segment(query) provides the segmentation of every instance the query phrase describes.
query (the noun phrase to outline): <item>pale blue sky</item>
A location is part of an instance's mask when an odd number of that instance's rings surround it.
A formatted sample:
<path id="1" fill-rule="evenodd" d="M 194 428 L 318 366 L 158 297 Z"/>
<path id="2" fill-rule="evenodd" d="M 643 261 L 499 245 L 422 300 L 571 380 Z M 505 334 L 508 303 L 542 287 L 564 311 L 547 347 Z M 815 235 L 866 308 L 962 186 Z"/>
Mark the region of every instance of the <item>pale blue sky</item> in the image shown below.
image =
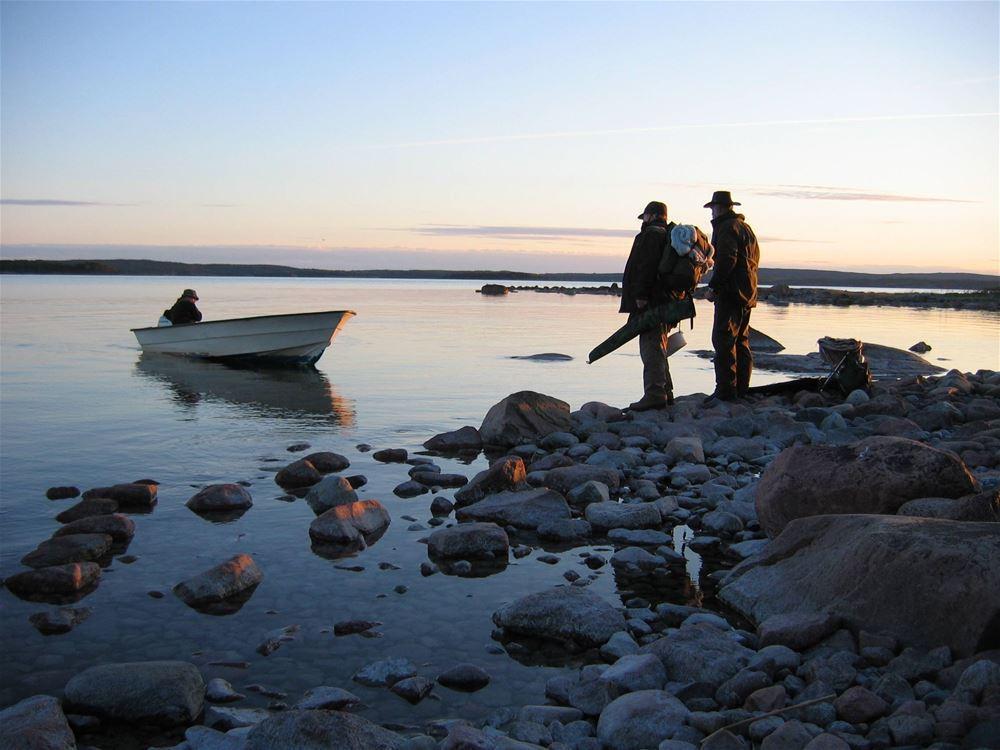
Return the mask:
<path id="1" fill-rule="evenodd" d="M 639 211 L 650 198 L 666 201 L 675 219 L 709 227 L 704 203 L 714 189 L 731 188 L 762 239 L 765 266 L 1000 271 L 998 241 L 998 3 L 480 3 L 3 3 L 0 170 L 3 257 L 152 257 L 160 259 L 269 262 L 322 267 L 507 268 L 518 270 L 620 270 Z"/>

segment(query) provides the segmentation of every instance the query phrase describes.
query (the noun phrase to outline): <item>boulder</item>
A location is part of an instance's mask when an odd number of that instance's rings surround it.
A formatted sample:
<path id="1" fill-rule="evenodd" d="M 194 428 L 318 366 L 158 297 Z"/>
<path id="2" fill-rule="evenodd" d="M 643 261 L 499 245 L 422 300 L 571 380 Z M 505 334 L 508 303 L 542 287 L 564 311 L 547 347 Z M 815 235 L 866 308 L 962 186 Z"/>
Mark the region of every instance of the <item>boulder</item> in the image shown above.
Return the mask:
<path id="1" fill-rule="evenodd" d="M 347 479 L 337 475 L 329 475 L 310 488 L 305 497 L 306 502 L 317 516 L 335 507 L 355 503 L 358 499 L 357 494 L 351 484 Z"/>
<path id="2" fill-rule="evenodd" d="M 455 526 L 434 531 L 428 538 L 428 553 L 431 558 L 450 560 L 475 560 L 488 559 L 507 560 L 509 548 L 509 540 L 505 531 L 494 523 L 473 523 L 462 523 Z"/>
<path id="3" fill-rule="evenodd" d="M 75 599 L 83 595 L 101 579 L 101 567 L 95 562 L 80 562 L 48 567 L 19 573 L 7 578 L 4 583 L 10 591 L 21 598 L 33 600 L 45 600 L 49 598 L 64 598 Z"/>
<path id="4" fill-rule="evenodd" d="M 343 455 L 331 452 L 317 452 L 305 456 L 304 460 L 309 461 L 314 467 L 318 471 L 323 474 L 342 471 L 350 466 L 349 460 Z"/>
<path id="5" fill-rule="evenodd" d="M 92 516 L 109 515 L 118 511 L 118 502 L 109 498 L 90 498 L 79 502 L 63 511 L 56 516 L 56 520 L 60 523 L 68 523 Z"/>
<path id="6" fill-rule="evenodd" d="M 46 494 L 47 499 L 52 500 L 68 499 L 76 497 L 80 495 L 80 489 L 74 486 L 55 486 L 47 489 Z"/>
<path id="7" fill-rule="evenodd" d="M 574 587 L 559 587 L 527 595 L 501 607 L 492 615 L 493 623 L 510 633 L 559 640 L 570 640 L 582 646 L 599 646 L 609 640 L 613 634 L 626 629 L 625 619 L 621 613 L 600 596 L 588 590 Z"/>
<path id="8" fill-rule="evenodd" d="M 785 348 L 781 343 L 764 333 L 752 327 L 749 327 L 748 336 L 748 342 L 752 351 L 757 352 L 775 353 L 783 351 Z"/>
<path id="9" fill-rule="evenodd" d="M 25 699 L 0 711 L 0 750 L 77 750 L 76 741 L 58 700 L 49 695 L 37 695 Z"/>
<path id="10" fill-rule="evenodd" d="M 757 486 L 756 505 L 759 522 L 770 537 L 777 536 L 788 522 L 796 518 L 827 514 L 870 513 L 877 514 L 894 513 L 908 500 L 930 497 L 957 498 L 977 492 L 977 483 L 963 463 L 953 454 L 908 439 L 889 437 L 872 437 L 848 446 L 800 445 L 785 449 L 767 468 Z"/>
<path id="11" fill-rule="evenodd" d="M 547 471 L 544 476 L 543 485 L 566 496 L 576 487 L 590 481 L 602 483 L 608 487 L 610 491 L 617 492 L 620 485 L 620 476 L 617 470 L 583 464 L 579 464 L 571 466 L 560 467 Z"/>
<path id="12" fill-rule="evenodd" d="M 238 554 L 232 558 L 174 586 L 172 591 L 188 605 L 196 608 L 220 602 L 236 597 L 248 596 L 263 579 L 262 573 L 250 555 L 246 554 Z"/>
<path id="13" fill-rule="evenodd" d="M 319 482 L 323 477 L 312 463 L 305 459 L 299 459 L 286 466 L 277 472 L 275 479 L 276 484 L 286 489 L 309 487 Z"/>
<path id="14" fill-rule="evenodd" d="M 78 534 L 107 534 L 111 537 L 115 545 L 127 545 L 133 537 L 135 532 L 135 524 L 131 519 L 119 512 L 108 515 L 91 516 L 67 523 L 55 531 L 53 536 L 57 537 Z"/>
<path id="15" fill-rule="evenodd" d="M 617 659 L 610 667 L 601 674 L 600 680 L 622 693 L 635 692 L 643 690 L 658 690 L 662 689 L 666 680 L 666 673 L 661 661 L 653 654 L 626 654 Z"/>
<path id="16" fill-rule="evenodd" d="M 390 524 L 390 518 L 387 511 L 378 500 L 361 500 L 348 504 L 334 507 L 318 516 L 311 524 L 309 530 L 310 537 L 315 543 L 362 547 L 378 538 Z"/>
<path id="17" fill-rule="evenodd" d="M 719 596 L 724 602 L 758 623 L 774 615 L 792 613 L 837 615 L 851 629 L 895 635 L 903 644 L 928 647 L 947 645 L 960 656 L 997 645 L 997 624 L 1000 620 L 1000 577 L 995 575 L 995 563 L 1000 557 L 1000 537 L 993 523 L 960 523 L 936 519 L 897 516 L 829 515 L 796 519 L 759 555 L 738 565 L 725 580 Z"/>
<path id="18" fill-rule="evenodd" d="M 168 727 L 191 724 L 202 711 L 205 687 L 201 674 L 195 665 L 180 661 L 152 661 L 148 662 L 116 663 L 94 666 L 71 678 L 64 690 L 67 703 L 76 711 L 126 722 Z"/>
<path id="19" fill-rule="evenodd" d="M 676 631 L 643 647 L 639 653 L 650 653 L 659 657 L 666 669 L 668 680 L 672 682 L 703 682 L 716 688 L 740 671 L 754 655 L 753 651 L 741 645 L 735 636 L 735 631 L 727 631 L 707 622 L 684 622 Z"/>
<path id="20" fill-rule="evenodd" d="M 571 511 L 563 496 L 554 491 L 542 488 L 522 491 L 511 491 L 490 495 L 484 499 L 456 511 L 456 518 L 460 521 L 489 521 L 524 529 L 536 529 L 541 525 L 571 518 Z"/>
<path id="21" fill-rule="evenodd" d="M 306 691 L 301 700 L 294 707 L 298 709 L 316 709 L 349 710 L 359 707 L 362 703 L 361 699 L 352 693 L 341 688 L 325 686 L 320 686 Z"/>
<path id="22" fill-rule="evenodd" d="M 661 741 L 669 739 L 678 728 L 685 724 L 690 712 L 681 701 L 668 692 L 661 690 L 642 690 L 624 695 L 616 699 L 604 708 L 597 723 L 597 737 L 604 746 L 618 750 L 644 750 L 657 747 Z"/>
<path id="23" fill-rule="evenodd" d="M 454 690 L 466 692 L 475 692 L 489 684 L 491 679 L 489 674 L 481 668 L 472 664 L 459 664 L 438 675 L 437 682 L 443 686 Z"/>
<path id="24" fill-rule="evenodd" d="M 126 483 L 105 487 L 90 489 L 83 493 L 83 499 L 100 498 L 108 498 L 116 501 L 121 508 L 129 508 L 148 509 L 153 507 L 157 501 L 157 485 L 143 482 L 138 483 Z"/>
<path id="25" fill-rule="evenodd" d="M 654 503 L 620 503 L 611 501 L 593 503 L 586 506 L 585 515 L 586 520 L 595 528 L 602 529 L 622 528 L 627 529 L 639 529 L 658 528 L 662 523 L 661 514 Z"/>
<path id="26" fill-rule="evenodd" d="M 68 633 L 76 626 L 88 618 L 93 611 L 87 607 L 76 608 L 68 607 L 62 607 L 53 611 L 35 613 L 29 616 L 29 621 L 42 635 L 54 635 Z"/>
<path id="27" fill-rule="evenodd" d="M 986 522 L 1000 522 L 1000 490 L 995 489 L 957 499 L 939 498 L 926 498 L 908 501 L 901 506 L 897 512 L 898 515 L 938 518 L 959 521 Z"/>
<path id="28" fill-rule="evenodd" d="M 21 563 L 34 569 L 77 562 L 96 562 L 110 554 L 113 539 L 108 534 L 74 534 L 54 538 L 41 542 L 37 548 L 23 557 Z"/>
<path id="29" fill-rule="evenodd" d="M 457 430 L 438 434 L 423 443 L 424 447 L 429 450 L 444 453 L 468 452 L 481 450 L 483 442 L 478 429 L 472 426 L 465 426 Z"/>
<path id="30" fill-rule="evenodd" d="M 353 714 L 329 710 L 293 710 L 281 712 L 262 721 L 248 733 L 244 750 L 331 750 L 403 750 L 407 743 L 402 737 L 362 717 Z"/>
<path id="31" fill-rule="evenodd" d="M 186 502 L 186 506 L 193 511 L 199 513 L 228 512 L 250 508 L 253 504 L 252 498 L 248 490 L 239 484 L 231 483 L 210 485 L 202 489 Z"/>
<path id="32" fill-rule="evenodd" d="M 496 461 L 488 468 L 476 474 L 468 484 L 456 492 L 454 496 L 455 502 L 459 507 L 473 503 L 493 493 L 523 489 L 527 488 L 525 467 L 522 459 L 515 456 L 504 456 Z"/>
<path id="33" fill-rule="evenodd" d="M 382 463 L 403 463 L 407 461 L 408 453 L 406 449 L 398 448 L 388 448 L 375 451 L 372 455 L 373 459 Z"/>
<path id="34" fill-rule="evenodd" d="M 522 391 L 510 395 L 493 406 L 487 413 L 479 430 L 484 445 L 510 447 L 537 440 L 553 432 L 567 432 L 572 430 L 573 425 L 568 404 L 560 400 L 532 391 Z"/>

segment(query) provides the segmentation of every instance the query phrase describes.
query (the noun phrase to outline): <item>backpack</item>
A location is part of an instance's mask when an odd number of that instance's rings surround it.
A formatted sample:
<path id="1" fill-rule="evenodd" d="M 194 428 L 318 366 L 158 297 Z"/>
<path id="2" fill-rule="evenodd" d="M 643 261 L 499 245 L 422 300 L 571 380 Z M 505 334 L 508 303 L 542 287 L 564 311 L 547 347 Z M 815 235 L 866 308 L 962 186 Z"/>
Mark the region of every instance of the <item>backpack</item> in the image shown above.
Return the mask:
<path id="1" fill-rule="evenodd" d="M 688 260 L 693 270 L 693 287 L 697 286 L 706 273 L 714 266 L 714 249 L 708 238 L 697 226 L 679 224 L 673 226 L 670 232 L 670 241 L 664 249 L 664 255 L 673 254 Z M 668 258 L 664 258 L 661 262 L 661 271 L 668 262 Z"/>

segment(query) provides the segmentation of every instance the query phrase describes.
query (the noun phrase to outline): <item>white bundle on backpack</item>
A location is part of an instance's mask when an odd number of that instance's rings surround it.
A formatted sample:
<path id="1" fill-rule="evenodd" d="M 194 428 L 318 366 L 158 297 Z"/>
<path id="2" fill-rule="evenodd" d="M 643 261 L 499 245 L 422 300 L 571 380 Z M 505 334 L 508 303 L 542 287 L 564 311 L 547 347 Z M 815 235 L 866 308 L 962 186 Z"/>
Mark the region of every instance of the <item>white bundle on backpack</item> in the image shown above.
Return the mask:
<path id="1" fill-rule="evenodd" d="M 714 249 L 704 234 L 694 225 L 677 224 L 671 231 L 670 239 L 671 245 L 677 254 L 682 257 L 688 257 L 694 266 L 704 266 L 706 271 L 714 265 L 713 257 Z"/>

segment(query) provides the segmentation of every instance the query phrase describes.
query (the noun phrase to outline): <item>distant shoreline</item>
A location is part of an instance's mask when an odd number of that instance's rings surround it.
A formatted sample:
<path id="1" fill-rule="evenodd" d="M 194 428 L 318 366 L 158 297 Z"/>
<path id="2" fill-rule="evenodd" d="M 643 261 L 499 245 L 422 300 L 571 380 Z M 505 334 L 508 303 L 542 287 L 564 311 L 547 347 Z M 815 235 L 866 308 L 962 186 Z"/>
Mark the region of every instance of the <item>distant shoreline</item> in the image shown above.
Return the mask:
<path id="1" fill-rule="evenodd" d="M 490 281 L 501 280 L 599 282 L 621 282 L 621 273 L 535 273 L 511 271 L 409 270 L 376 269 L 364 270 L 331 270 L 260 264 L 200 264 L 147 260 L 114 259 L 106 260 L 46 260 L 12 259 L 0 261 L 0 274 L 80 275 L 262 277 L 297 278 L 453 279 Z M 761 268 L 760 285 L 860 287 L 981 290 L 986 289 L 1000 289 L 1000 275 L 952 272 L 946 273 L 891 273 L 885 274 L 806 269 Z"/>

